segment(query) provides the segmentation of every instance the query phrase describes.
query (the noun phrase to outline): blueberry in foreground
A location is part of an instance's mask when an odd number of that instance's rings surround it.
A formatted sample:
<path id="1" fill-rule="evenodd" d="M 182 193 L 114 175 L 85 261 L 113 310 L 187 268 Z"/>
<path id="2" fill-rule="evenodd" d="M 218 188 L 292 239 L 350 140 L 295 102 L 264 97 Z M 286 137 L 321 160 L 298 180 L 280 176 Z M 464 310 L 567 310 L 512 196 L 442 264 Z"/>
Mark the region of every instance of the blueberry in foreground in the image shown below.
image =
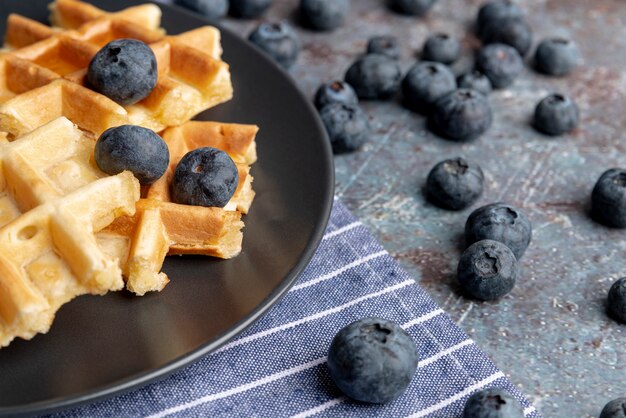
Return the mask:
<path id="1" fill-rule="evenodd" d="M 391 0 L 390 3 L 391 8 L 395 11 L 402 14 L 414 16 L 424 16 L 431 8 L 435 4 L 436 0 Z"/>
<path id="2" fill-rule="evenodd" d="M 201 14 L 208 19 L 214 21 L 219 20 L 227 14 L 229 7 L 229 0 L 174 0 L 174 3 L 181 6 Z"/>
<path id="3" fill-rule="evenodd" d="M 613 315 L 615 319 L 626 323 L 626 277 L 618 280 L 613 284 L 609 291 L 608 296 L 608 308 L 609 312 Z"/>
<path id="4" fill-rule="evenodd" d="M 454 76 L 450 69 L 441 63 L 431 62 L 418 62 L 412 67 L 408 71 L 402 82 L 403 103 L 408 109 L 426 114 L 430 113 L 433 103 L 438 99 L 456 89 L 456 81 Z"/>
<path id="5" fill-rule="evenodd" d="M 326 128 L 334 154 L 346 153 L 354 151 L 358 149 L 369 139 L 370 133 L 370 128 L 367 116 L 358 105 L 354 104 L 336 103 L 332 103 L 323 107 L 320 112 L 320 116 Z"/>
<path id="6" fill-rule="evenodd" d="M 265 52 L 283 67 L 288 70 L 296 61 L 300 51 L 300 45 L 299 40 L 296 34 L 286 22 L 280 22 L 276 23 L 261 23 L 249 36 L 249 40 L 254 44 Z"/>
<path id="7" fill-rule="evenodd" d="M 544 74 L 556 76 L 563 76 L 572 72 L 578 65 L 582 57 L 580 51 L 574 42 L 568 39 L 562 38 L 552 38 L 541 41 L 535 53 L 534 62 L 536 70 Z"/>
<path id="8" fill-rule="evenodd" d="M 434 103 L 434 107 L 429 121 L 431 129 L 437 134 L 449 139 L 456 141 L 466 141 L 474 139 L 486 132 L 491 125 L 493 117 L 491 108 L 487 97 L 481 93 L 477 91 L 469 89 L 458 89 L 440 98 Z"/>
<path id="9" fill-rule="evenodd" d="M 422 60 L 438 62 L 448 65 L 456 61 L 460 57 L 461 48 L 459 40 L 445 33 L 438 33 L 428 37 L 424 45 L 422 55 Z"/>
<path id="10" fill-rule="evenodd" d="M 345 75 L 345 81 L 353 87 L 360 99 L 367 99 L 371 100 L 380 99 L 387 99 L 394 95 L 398 90 L 402 74 L 398 63 L 394 60 L 382 54 L 367 54 L 359 59 L 350 66 Z"/>
<path id="11" fill-rule="evenodd" d="M 484 44 L 499 43 L 510 45 L 516 49 L 521 56 L 525 56 L 531 46 L 533 37 L 531 28 L 524 19 L 520 19 L 508 18 L 487 23 L 481 30 L 481 39 Z"/>
<path id="12" fill-rule="evenodd" d="M 522 9 L 510 0 L 497 0 L 493 1 L 490 1 L 481 6 L 477 18 L 477 26 L 479 33 L 487 24 L 491 24 L 501 20 L 510 19 L 522 19 L 524 16 Z"/>
<path id="13" fill-rule="evenodd" d="M 476 64 L 477 69 L 488 77 L 494 88 L 498 89 L 510 86 L 523 70 L 523 61 L 520 55 L 515 48 L 504 44 L 495 43 L 484 46 L 477 55 Z"/>
<path id="14" fill-rule="evenodd" d="M 312 29 L 324 31 L 334 29 L 340 26 L 343 22 L 349 10 L 349 4 L 348 0 L 300 0 L 300 17 L 303 24 Z"/>
<path id="15" fill-rule="evenodd" d="M 476 70 L 469 72 L 462 75 L 457 79 L 457 84 L 459 88 L 466 88 L 475 90 L 487 95 L 492 92 L 492 86 L 490 80 L 482 73 Z"/>
<path id="16" fill-rule="evenodd" d="M 484 175 L 482 170 L 479 165 L 468 161 L 463 158 L 460 157 L 452 159 L 444 160 L 433 167 L 428 176 L 426 186 L 427 196 L 430 201 L 436 205 L 443 208 L 453 210 L 459 210 L 467 207 L 476 201 L 482 193 L 484 188 Z"/>
<path id="17" fill-rule="evenodd" d="M 337 386 L 348 396 L 359 401 L 371 403 L 389 403 L 404 393 L 417 369 L 419 357 L 416 345 L 410 336 L 398 325 L 388 320 L 377 318 L 366 318 L 354 322 L 341 329 L 332 341 L 328 354 L 328 367 L 331 377 Z"/>
<path id="18" fill-rule="evenodd" d="M 623 398 L 618 398 L 611 401 L 605 405 L 600 414 L 599 418 L 626 418 L 626 397 L 621 397 Z"/>
<path id="19" fill-rule="evenodd" d="M 534 114 L 534 127 L 539 131 L 548 135 L 557 136 L 567 133 L 575 129 L 579 122 L 579 111 L 577 106 L 573 100 L 567 96 L 560 94 L 552 94 L 541 100 L 536 107 Z"/>
<path id="20" fill-rule="evenodd" d="M 506 391 L 498 388 L 489 388 L 475 393 L 466 401 L 463 418 L 524 418 L 524 413 L 521 404 Z"/>
<path id="21" fill-rule="evenodd" d="M 510 248 L 515 256 L 518 260 L 522 257 L 530 242 L 532 237 L 532 227 L 531 223 L 524 213 L 512 206 L 504 203 L 493 203 L 477 209 L 469 216 L 465 226 L 465 237 L 467 246 L 485 239 L 498 241 Z"/>
<path id="22" fill-rule="evenodd" d="M 457 277 L 461 287 L 471 296 L 482 301 L 496 300 L 509 293 L 513 288 L 519 275 L 516 257 L 508 247 L 500 242 L 486 239 L 479 241 L 471 245 L 463 252 L 458 266 Z"/>
<path id="23" fill-rule="evenodd" d="M 153 51 L 143 42 L 132 39 L 119 39 L 106 44 L 92 59 L 88 67 L 87 78 L 88 83 L 91 88 L 122 105 L 128 105 L 133 104 L 147 97 L 157 84 L 157 63 Z"/>
<path id="24" fill-rule="evenodd" d="M 592 214 L 595 220 L 605 225 L 617 228 L 626 228 L 626 169 L 616 168 L 608 170 L 601 175 L 596 184 L 592 192 Z"/>
<path id="25" fill-rule="evenodd" d="M 191 151 L 184 155 L 176 167 L 171 186 L 171 194 L 174 202 L 181 204 L 211 207 L 224 207 L 235 193 L 239 180 L 237 167 L 228 154 L 223 151 L 210 147 L 203 147 Z"/>
<path id="26" fill-rule="evenodd" d="M 330 83 L 322 84 L 317 90 L 314 97 L 314 103 L 317 109 L 320 110 L 326 105 L 334 103 L 340 103 L 352 105 L 358 104 L 358 98 L 353 88 L 348 83 L 337 80 Z"/>
<path id="27" fill-rule="evenodd" d="M 94 158 L 99 168 L 107 174 L 114 175 L 126 170 L 132 171 L 142 185 L 153 183 L 161 177 L 168 167 L 170 158 L 168 147 L 162 138 L 150 129 L 132 125 L 123 125 L 116 127 L 110 128 L 103 132 L 96 142 L 94 150 Z"/>
<path id="28" fill-rule="evenodd" d="M 273 0 L 230 0 L 230 6 L 229 13 L 233 16 L 243 18 L 252 18 L 257 17 L 263 14 L 271 5 Z"/>
<path id="29" fill-rule="evenodd" d="M 368 40 L 367 49 L 367 54 L 381 54 L 396 60 L 400 58 L 401 54 L 401 49 L 398 41 L 396 37 L 390 35 L 374 36 Z"/>

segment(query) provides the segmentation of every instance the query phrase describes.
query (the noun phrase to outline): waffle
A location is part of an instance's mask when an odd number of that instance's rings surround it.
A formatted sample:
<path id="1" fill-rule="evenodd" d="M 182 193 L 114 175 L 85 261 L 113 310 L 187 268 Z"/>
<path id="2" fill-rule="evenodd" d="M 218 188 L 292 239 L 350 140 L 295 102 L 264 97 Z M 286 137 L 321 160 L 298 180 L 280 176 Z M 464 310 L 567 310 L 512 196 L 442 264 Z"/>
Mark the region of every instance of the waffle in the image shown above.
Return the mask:
<path id="1" fill-rule="evenodd" d="M 173 36 L 166 36 L 162 30 L 157 30 L 160 19 L 160 10 L 154 5 L 139 6 L 116 13 L 107 13 L 87 4 L 73 0 L 58 0 L 51 5 L 53 22 L 63 27 L 51 28 L 24 17 L 13 15 L 9 18 L 6 39 L 6 50 L 0 54 L 0 130 L 8 132 L 11 137 L 18 137 L 61 116 L 65 116 L 80 127 L 98 135 L 107 128 L 123 124 L 133 124 L 143 126 L 158 132 L 168 127 L 180 125 L 202 111 L 232 98 L 232 87 L 228 65 L 221 60 L 220 34 L 218 30 L 208 26 Z M 146 42 L 156 55 L 159 74 L 157 85 L 148 97 L 133 105 L 122 106 L 86 87 L 86 69 L 91 59 L 104 44 L 118 38 L 134 38 Z"/>
<path id="2" fill-rule="evenodd" d="M 36 333 L 47 332 L 57 311 L 61 305 L 82 294 L 102 294 L 112 290 L 120 290 L 124 284 L 118 260 L 102 249 L 97 234 L 119 216 L 133 216 L 140 193 L 139 183 L 129 171 L 109 177 L 93 167 L 89 160 L 93 150 L 93 139 L 89 138 L 65 119 L 60 119 L 35 130 L 28 135 L 12 142 L 0 140 L 0 298 L 0 346 L 6 346 L 16 337 L 31 339 Z"/>
<path id="3" fill-rule="evenodd" d="M 142 188 L 142 198 L 137 205 L 136 215 L 119 218 L 104 231 L 113 238 L 117 236 L 132 236 L 136 237 L 125 264 L 125 274 L 127 278 L 127 288 L 137 294 L 142 295 L 150 291 L 160 291 L 168 282 L 167 276 L 160 271 L 166 254 L 198 254 L 230 259 L 240 253 L 243 236 L 241 232 L 243 225 L 240 218 L 241 213 L 247 213 L 255 194 L 251 186 L 253 178 L 249 173 L 249 167 L 256 159 L 255 137 L 258 130 L 257 126 L 193 121 L 180 126 L 167 129 L 162 135 L 170 151 L 170 165 L 164 175 L 156 183 Z M 226 151 L 236 163 L 239 173 L 239 183 L 234 195 L 224 209 L 185 205 L 173 203 L 169 194 L 172 176 L 179 161 L 188 151 L 209 146 Z"/>

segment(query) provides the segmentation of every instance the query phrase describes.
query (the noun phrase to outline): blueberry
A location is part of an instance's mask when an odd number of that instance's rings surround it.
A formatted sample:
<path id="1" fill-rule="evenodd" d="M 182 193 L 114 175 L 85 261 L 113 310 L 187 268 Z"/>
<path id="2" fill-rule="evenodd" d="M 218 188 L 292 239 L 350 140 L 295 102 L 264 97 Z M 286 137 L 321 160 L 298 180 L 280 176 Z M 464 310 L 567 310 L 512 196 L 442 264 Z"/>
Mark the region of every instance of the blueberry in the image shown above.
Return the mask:
<path id="1" fill-rule="evenodd" d="M 445 64 L 450 64 L 456 61 L 460 55 L 461 47 L 458 39 L 444 33 L 438 33 L 428 37 L 424 45 L 422 55 L 422 60 L 439 62 Z"/>
<path id="2" fill-rule="evenodd" d="M 340 103 L 352 105 L 358 104 L 358 99 L 354 90 L 350 85 L 342 81 L 333 81 L 335 82 L 322 84 L 316 92 L 314 99 L 314 103 L 317 109 L 320 110 L 325 106 L 332 103 Z"/>
<path id="3" fill-rule="evenodd" d="M 522 57 L 525 55 L 529 49 L 532 43 L 532 30 L 525 20 L 521 19 L 508 18 L 487 23 L 481 31 L 481 39 L 484 44 L 500 43 L 514 47 Z"/>
<path id="4" fill-rule="evenodd" d="M 572 72 L 578 65 L 581 60 L 581 55 L 580 51 L 574 42 L 570 40 L 562 38 L 545 39 L 540 43 L 536 50 L 534 60 L 535 68 L 540 72 L 548 75 L 559 76 L 563 76 Z"/>
<path id="5" fill-rule="evenodd" d="M 133 104 L 147 97 L 157 84 L 157 63 L 153 51 L 143 42 L 132 39 L 118 39 L 107 44 L 95 54 L 88 67 L 87 80 L 91 88 L 122 105 L 128 105 Z"/>
<path id="6" fill-rule="evenodd" d="M 515 4 L 510 0 L 496 0 L 485 3 L 479 10 L 477 21 L 477 25 L 479 32 L 488 24 L 491 23 L 506 19 L 522 19 L 524 15 L 523 11 Z"/>
<path id="7" fill-rule="evenodd" d="M 496 388 L 489 388 L 475 393 L 466 401 L 463 418 L 524 418 L 524 413 L 521 404 L 507 392 L 502 389 Z"/>
<path id="8" fill-rule="evenodd" d="M 399 13 L 407 15 L 418 16 L 422 16 L 426 14 L 434 4 L 437 0 L 390 0 L 390 5 L 393 10 Z"/>
<path id="9" fill-rule="evenodd" d="M 299 40 L 296 34 L 286 22 L 281 22 L 277 23 L 261 23 L 249 36 L 249 40 L 254 44 L 265 52 L 286 69 L 290 68 L 296 61 L 300 51 L 300 45 Z"/>
<path id="10" fill-rule="evenodd" d="M 368 139 L 370 134 L 370 128 L 367 116 L 358 105 L 354 104 L 336 103 L 332 103 L 323 107 L 320 112 L 320 116 L 326 128 L 333 150 L 335 154 L 351 152 L 356 150 L 362 146 Z"/>
<path id="11" fill-rule="evenodd" d="M 552 94 L 543 99 L 536 107 L 534 114 L 534 127 L 541 132 L 550 135 L 560 135 L 571 131 L 578 125 L 579 119 L 579 111 L 577 106 L 573 100 L 566 96 L 561 94 Z"/>
<path id="12" fill-rule="evenodd" d="M 487 97 L 481 93 L 477 91 L 469 89 L 458 89 L 443 96 L 436 101 L 429 121 L 430 125 L 434 132 L 446 138 L 457 141 L 465 141 L 474 139 L 483 134 L 491 126 L 492 120 L 492 112 Z"/>
<path id="13" fill-rule="evenodd" d="M 465 208 L 473 203 L 479 198 L 483 191 L 484 185 L 484 175 L 482 170 L 479 165 L 469 162 L 463 158 L 456 158 L 442 161 L 433 167 L 428 176 L 426 186 L 427 196 L 431 202 L 445 209 L 458 210 Z"/>
<path id="14" fill-rule="evenodd" d="M 592 192 L 592 214 L 595 219 L 605 225 L 618 228 L 626 228 L 626 169 L 614 168 L 604 172 L 598 180 Z"/>
<path id="15" fill-rule="evenodd" d="M 392 59 L 399 59 L 401 55 L 401 49 L 398 41 L 396 37 L 389 35 L 382 36 L 376 36 L 369 39 L 367 46 L 367 54 L 381 54 L 386 56 Z"/>
<path id="16" fill-rule="evenodd" d="M 229 12 L 232 16 L 244 18 L 254 18 L 259 16 L 263 14 L 271 5 L 273 0 L 230 0 L 230 7 Z"/>
<path id="17" fill-rule="evenodd" d="M 160 178 L 168 168 L 170 158 L 168 148 L 163 139 L 152 130 L 133 125 L 123 125 L 116 127 L 110 128 L 103 132 L 95 144 L 94 153 L 94 158 L 99 168 L 107 174 L 114 175 L 126 170 L 131 171 L 138 179 L 141 184 L 151 184 Z"/>
<path id="18" fill-rule="evenodd" d="M 475 90 L 487 95 L 492 92 L 492 86 L 489 78 L 482 73 L 475 70 L 468 73 L 462 75 L 457 79 L 457 83 L 459 88 L 466 88 Z"/>
<path id="19" fill-rule="evenodd" d="M 174 202 L 181 204 L 211 207 L 224 207 L 229 201 L 237 189 L 239 179 L 236 165 L 226 152 L 210 147 L 203 147 L 191 151 L 184 155 L 176 167 L 171 186 L 171 194 Z"/>
<path id="20" fill-rule="evenodd" d="M 618 320 L 622 322 L 626 322 L 626 277 L 618 280 L 613 284 L 609 291 L 608 296 L 608 309 L 611 314 Z"/>
<path id="21" fill-rule="evenodd" d="M 181 6 L 202 14 L 205 17 L 210 20 L 215 21 L 220 19 L 226 15 L 229 8 L 229 0 L 174 0 L 174 3 Z"/>
<path id="22" fill-rule="evenodd" d="M 465 226 L 465 234 L 466 244 L 469 245 L 482 240 L 492 240 L 500 242 L 509 247 L 517 259 L 521 258 L 530 243 L 532 236 L 532 225 L 524 213 L 512 206 L 502 203 L 494 203 L 482 207 L 475 210 L 469 217 Z"/>
<path id="23" fill-rule="evenodd" d="M 508 45 L 495 43 L 487 45 L 480 49 L 476 62 L 477 69 L 488 77 L 493 87 L 497 89 L 509 86 L 523 70 L 523 61 L 516 49 Z"/>
<path id="24" fill-rule="evenodd" d="M 429 62 L 418 62 L 408 71 L 402 82 L 403 104 L 411 110 L 423 113 L 430 113 L 433 103 L 438 99 L 456 89 L 456 81 L 454 76 L 450 69 L 441 63 Z"/>
<path id="25" fill-rule="evenodd" d="M 349 4 L 348 0 L 300 0 L 300 17 L 303 24 L 312 29 L 324 31 L 334 29 L 340 26 L 343 22 L 349 10 Z"/>
<path id="26" fill-rule="evenodd" d="M 364 99 L 387 99 L 394 95 L 398 89 L 402 75 L 398 63 L 394 60 L 384 55 L 378 54 L 369 54 L 360 58 L 350 66 L 345 75 L 345 81 L 349 83 L 355 90 L 359 98 Z"/>
<path id="27" fill-rule="evenodd" d="M 618 398 L 613 400 L 605 405 L 600 414 L 599 418 L 626 418 L 626 397 L 621 397 L 623 398 Z"/>
<path id="28" fill-rule="evenodd" d="M 398 325 L 388 320 L 377 318 L 366 318 L 354 322 L 341 329 L 334 338 L 329 349 L 327 362 L 330 375 L 337 386 L 348 396 L 359 401 L 373 403 L 387 403 L 399 397 L 407 388 L 417 368 L 419 358 L 417 348 L 411 337 Z"/>

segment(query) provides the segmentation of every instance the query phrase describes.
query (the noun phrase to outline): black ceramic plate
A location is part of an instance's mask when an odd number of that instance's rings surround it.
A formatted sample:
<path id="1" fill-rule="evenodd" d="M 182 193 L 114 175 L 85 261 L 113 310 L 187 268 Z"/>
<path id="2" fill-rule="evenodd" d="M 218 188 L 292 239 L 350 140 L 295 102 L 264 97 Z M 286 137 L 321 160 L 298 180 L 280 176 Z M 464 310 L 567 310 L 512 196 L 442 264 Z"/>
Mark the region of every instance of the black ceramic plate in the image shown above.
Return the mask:
<path id="1" fill-rule="evenodd" d="M 258 318 L 287 290 L 311 258 L 323 234 L 332 204 L 333 178 L 332 156 L 325 133 L 306 97 L 299 92 L 290 78 L 244 40 L 223 30 L 224 59 L 230 64 L 235 93 L 233 100 L 201 115 L 195 119 L 257 124 L 261 127 L 257 140 L 259 160 L 252 168 L 257 195 L 249 215 L 245 217 L 243 253 L 232 260 L 224 261 L 192 256 L 168 258 L 164 267 L 172 282 L 160 293 L 139 297 L 123 292 L 110 294 L 104 297 L 83 296 L 61 307 L 49 333 L 35 336 L 31 341 L 16 340 L 8 347 L 0 350 L 0 414 L 38 412 L 77 405 L 125 391 L 166 375 L 212 351 L 236 335 Z M 47 0 L 0 0 L 0 33 L 4 33 L 4 21 L 12 11 L 47 23 Z M 163 25 L 171 35 L 207 24 L 201 18 L 162 4 Z M 101 0 L 92 2 L 103 9 L 116 10 L 146 1 Z"/>

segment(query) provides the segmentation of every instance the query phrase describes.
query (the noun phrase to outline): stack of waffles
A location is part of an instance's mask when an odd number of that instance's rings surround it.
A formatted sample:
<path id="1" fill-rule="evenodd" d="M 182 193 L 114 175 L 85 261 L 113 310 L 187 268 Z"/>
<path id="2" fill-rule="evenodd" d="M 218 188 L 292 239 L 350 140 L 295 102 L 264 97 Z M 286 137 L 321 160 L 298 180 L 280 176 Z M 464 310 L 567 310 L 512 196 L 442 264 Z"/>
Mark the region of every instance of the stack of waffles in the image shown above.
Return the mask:
<path id="1" fill-rule="evenodd" d="M 170 37 L 160 27 L 161 11 L 156 5 L 148 4 L 110 13 L 76 0 L 57 0 L 50 5 L 52 28 L 19 15 L 9 15 L 4 49 L 0 49 L 0 346 L 6 346 L 16 337 L 30 339 L 37 333 L 47 332 L 60 305 L 82 294 L 100 294 L 125 288 L 138 295 L 162 290 L 169 280 L 161 270 L 166 254 L 201 254 L 222 258 L 233 258 L 241 251 L 243 223 L 240 216 L 247 213 L 254 197 L 250 165 L 256 161 L 256 126 L 190 121 L 193 116 L 231 98 L 233 93 L 228 65 L 221 60 L 220 32 L 212 27 L 203 27 Z M 138 39 L 149 45 L 157 58 L 159 75 L 157 85 L 148 97 L 134 105 L 122 106 L 85 86 L 86 70 L 91 59 L 105 43 L 122 38 Z M 93 157 L 94 144 L 105 129 L 124 124 L 141 125 L 162 135 L 170 151 L 170 165 L 161 179 L 149 186 L 141 186 L 129 171 L 111 177 L 98 169 Z M 214 147 L 227 152 L 236 164 L 239 172 L 238 188 L 229 203 L 223 208 L 181 205 L 170 200 L 170 183 L 178 162 L 188 152 L 199 147 Z"/>

